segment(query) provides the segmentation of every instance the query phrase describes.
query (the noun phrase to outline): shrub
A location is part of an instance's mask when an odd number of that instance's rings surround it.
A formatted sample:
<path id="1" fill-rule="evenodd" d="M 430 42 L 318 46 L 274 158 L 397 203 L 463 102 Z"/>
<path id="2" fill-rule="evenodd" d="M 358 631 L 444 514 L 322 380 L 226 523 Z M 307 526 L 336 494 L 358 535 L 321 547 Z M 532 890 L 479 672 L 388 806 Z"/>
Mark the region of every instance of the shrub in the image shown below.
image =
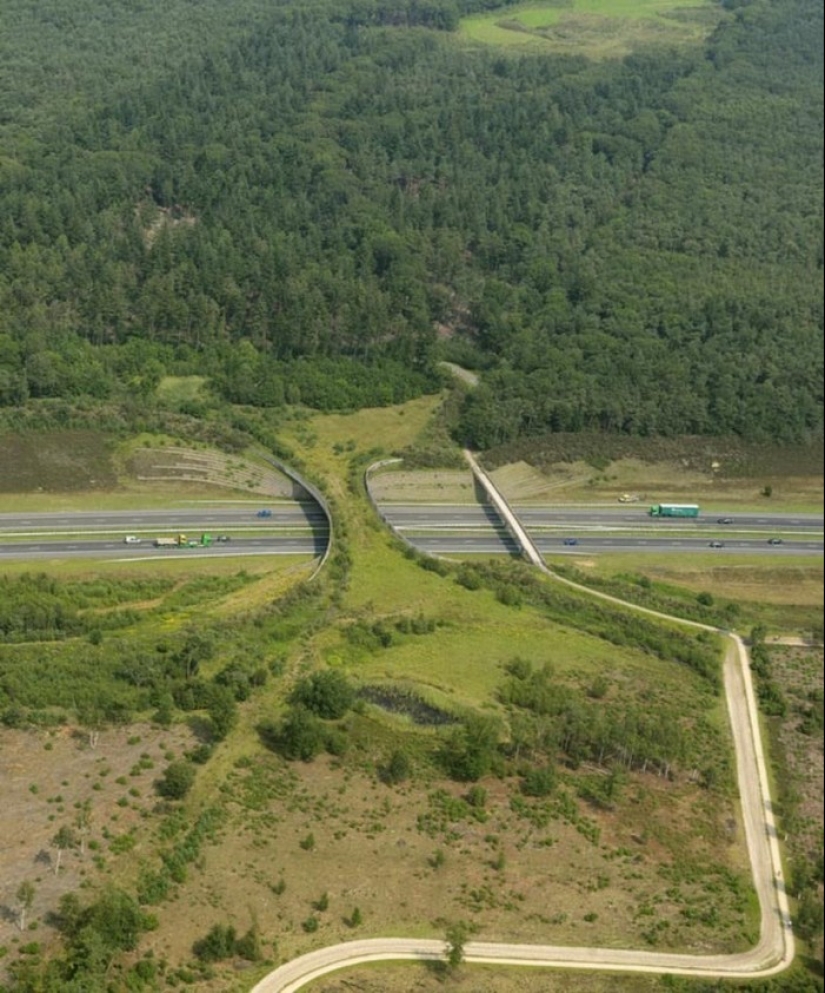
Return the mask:
<path id="1" fill-rule="evenodd" d="M 193 950 L 197 958 L 204 962 L 217 962 L 228 958 L 234 955 L 236 947 L 236 933 L 234 927 L 227 925 L 215 924 L 210 930 L 205 937 L 195 942 Z"/>
<path id="2" fill-rule="evenodd" d="M 522 792 L 528 796 L 539 797 L 549 796 L 554 791 L 556 784 L 556 771 L 551 765 L 530 769 L 523 778 L 522 785 Z"/>
<path id="3" fill-rule="evenodd" d="M 394 785 L 402 782 L 408 778 L 410 774 L 410 761 L 408 756 L 402 749 L 396 749 L 392 753 L 387 763 L 380 771 L 380 776 L 383 782 L 389 785 Z"/>
<path id="4" fill-rule="evenodd" d="M 185 759 L 171 762 L 156 785 L 157 792 L 162 796 L 168 799 L 179 800 L 186 796 L 194 783 L 196 772 L 194 765 Z"/>
<path id="5" fill-rule="evenodd" d="M 263 725 L 260 729 L 261 734 L 267 744 L 288 759 L 310 761 L 321 751 L 325 741 L 325 730 L 318 718 L 303 706 L 293 706 L 280 726 L 275 728 L 270 724 Z"/>
<path id="6" fill-rule="evenodd" d="M 324 719 L 334 720 L 343 717 L 352 706 L 354 699 L 354 692 L 345 676 L 336 670 L 329 669 L 316 673 L 298 683 L 292 695 L 292 702 L 305 708 L 313 714 Z"/>
<path id="7" fill-rule="evenodd" d="M 259 929 L 254 924 L 247 932 L 236 941 L 235 948 L 235 953 L 250 962 L 257 962 L 261 960 L 263 956 L 261 945 Z"/>

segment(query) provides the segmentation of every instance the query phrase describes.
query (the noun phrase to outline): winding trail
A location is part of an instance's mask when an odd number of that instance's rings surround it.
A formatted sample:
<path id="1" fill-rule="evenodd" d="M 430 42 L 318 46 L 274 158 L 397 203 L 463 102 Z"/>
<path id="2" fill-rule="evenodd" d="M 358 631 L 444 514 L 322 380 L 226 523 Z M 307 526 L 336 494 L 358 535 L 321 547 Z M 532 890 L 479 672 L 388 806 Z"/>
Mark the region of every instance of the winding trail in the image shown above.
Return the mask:
<path id="1" fill-rule="evenodd" d="M 547 568 L 532 541 L 471 455 L 465 452 L 474 472 L 524 549 L 526 557 L 553 580 L 624 607 L 689 627 L 726 636 L 727 648 L 723 665 L 723 681 L 736 758 L 737 776 L 745 835 L 761 915 L 759 941 L 750 950 L 728 955 L 692 955 L 643 950 L 505 943 L 470 942 L 465 946 L 464 962 L 471 963 L 608 972 L 637 972 L 711 978 L 762 978 L 781 972 L 793 962 L 795 947 L 780 851 L 759 724 L 759 715 L 747 648 L 739 635 L 627 603 L 560 577 Z M 386 937 L 348 942 L 313 951 L 275 969 L 256 985 L 251 993 L 296 993 L 309 983 L 333 971 L 359 964 L 389 960 L 444 961 L 446 950 L 445 941 Z"/>

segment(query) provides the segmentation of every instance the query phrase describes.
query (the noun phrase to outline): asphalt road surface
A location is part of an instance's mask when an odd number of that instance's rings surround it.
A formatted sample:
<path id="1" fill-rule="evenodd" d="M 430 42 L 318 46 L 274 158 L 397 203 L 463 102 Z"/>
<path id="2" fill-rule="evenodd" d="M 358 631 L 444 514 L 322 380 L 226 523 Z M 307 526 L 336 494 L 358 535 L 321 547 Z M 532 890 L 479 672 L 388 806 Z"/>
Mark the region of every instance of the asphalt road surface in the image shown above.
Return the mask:
<path id="1" fill-rule="evenodd" d="M 0 515 L 0 558 L 35 559 L 68 557 L 137 558 L 160 553 L 168 555 L 173 549 L 152 549 L 153 538 L 181 533 L 190 535 L 231 533 L 232 542 L 184 551 L 207 556 L 282 554 L 323 555 L 328 535 L 326 516 L 314 502 L 226 507 L 198 506 L 173 510 L 123 511 Z M 574 555 L 619 552 L 709 552 L 718 556 L 756 553 L 777 556 L 823 554 L 822 518 L 815 515 L 736 515 L 724 526 L 714 517 L 691 520 L 650 520 L 640 508 L 626 510 L 519 508 L 516 515 L 543 555 L 565 554 Z M 419 550 L 433 555 L 467 554 L 514 555 L 519 551 L 493 507 L 485 505 L 389 505 L 380 507 L 387 523 Z M 123 545 L 126 534 L 141 538 L 140 545 Z M 782 536 L 782 544 L 769 545 L 768 538 Z M 723 548 L 710 548 L 712 540 L 724 541 Z M 269 510 L 269 516 L 258 517 L 258 510 Z M 576 545 L 564 543 L 575 536 Z"/>
<path id="2" fill-rule="evenodd" d="M 4 560 L 58 559 L 77 558 L 114 559 L 120 561 L 154 560 L 185 557 L 214 558 L 259 555 L 301 555 L 322 556 L 326 548 L 326 536 L 321 534 L 297 536 L 285 534 L 275 534 L 256 538 L 234 538 L 229 542 L 216 542 L 209 546 L 182 547 L 155 547 L 150 540 L 140 544 L 125 545 L 122 541 L 90 540 L 19 541 L 0 545 L 0 563 Z"/>
<path id="3" fill-rule="evenodd" d="M 614 511 L 537 508 L 515 508 L 516 517 L 542 554 L 592 554 L 629 551 L 674 552 L 755 553 L 777 555 L 823 555 L 823 518 L 816 515 L 731 515 L 729 524 L 720 524 L 717 516 L 694 519 L 651 519 L 641 510 Z M 466 554 L 518 554 L 519 549 L 493 507 L 486 505 L 420 505 L 382 504 L 379 509 L 388 525 L 420 551 L 433 555 Z M 723 541 L 723 548 L 711 548 L 711 541 Z M 769 544 L 769 538 L 781 538 L 781 544 Z"/>
<path id="4" fill-rule="evenodd" d="M 675 530 L 724 532 L 754 531 L 761 533 L 791 532 L 797 534 L 822 535 L 824 522 L 822 515 L 782 514 L 725 514 L 701 515 L 697 518 L 652 518 L 640 510 L 610 511 L 597 508 L 543 508 L 514 506 L 513 510 L 525 528 L 531 530 L 549 528 L 575 528 L 643 531 L 666 534 Z M 477 526 L 499 518 L 493 508 L 485 505 L 401 504 L 388 503 L 379 505 L 382 513 L 394 526 L 409 528 L 424 527 L 442 527 L 457 528 Z M 726 525 L 719 522 L 724 519 L 730 520 Z"/>
<path id="5" fill-rule="evenodd" d="M 70 530 L 79 533 L 102 532 L 143 535 L 236 528 L 263 528 L 275 526 L 316 526 L 326 528 L 325 514 L 315 503 L 293 503 L 238 507 L 193 506 L 186 508 L 131 511 L 77 512 L 22 514 L 0 514 L 0 539 L 5 535 L 52 531 L 65 533 Z M 270 510 L 271 517 L 258 517 L 258 510 Z"/>
<path id="6" fill-rule="evenodd" d="M 723 548 L 711 548 L 708 539 L 625 538 L 602 536 L 588 536 L 579 538 L 576 545 L 565 545 L 561 537 L 533 536 L 534 543 L 542 555 L 585 555 L 614 552 L 676 552 L 689 553 L 706 552 L 721 556 L 735 554 L 768 554 L 772 556 L 823 555 L 823 541 L 786 540 L 782 545 L 771 546 L 764 540 L 724 540 Z M 497 555 L 503 554 L 518 555 L 519 551 L 517 544 L 505 530 L 501 529 L 487 535 L 450 534 L 428 535 L 400 532 L 416 549 L 432 555 L 478 554 Z"/>
<path id="7" fill-rule="evenodd" d="M 327 520 L 322 510 L 314 503 L 289 503 L 259 507 L 193 507 L 175 510 L 121 511 L 0 515 L 0 560 L 82 558 L 116 559 L 129 561 L 180 556 L 219 557 L 261 555 L 323 555 L 328 541 Z M 170 538 L 182 533 L 197 540 L 203 532 L 211 534 L 214 542 L 209 546 L 156 548 L 153 543 L 155 538 Z M 218 535 L 228 535 L 230 541 L 215 541 Z M 258 517 L 259 508 L 270 512 L 266 517 Z M 126 544 L 127 535 L 140 541 Z"/>

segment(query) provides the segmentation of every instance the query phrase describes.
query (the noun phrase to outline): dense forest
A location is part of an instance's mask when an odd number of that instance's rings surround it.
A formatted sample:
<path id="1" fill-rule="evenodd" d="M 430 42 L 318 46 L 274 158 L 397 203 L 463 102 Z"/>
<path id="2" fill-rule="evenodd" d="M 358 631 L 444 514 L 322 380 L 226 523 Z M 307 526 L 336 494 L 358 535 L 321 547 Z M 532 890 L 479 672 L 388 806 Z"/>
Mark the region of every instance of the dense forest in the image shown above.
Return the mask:
<path id="1" fill-rule="evenodd" d="M 328 410 L 396 402 L 438 388 L 437 360 L 453 359 L 483 372 L 481 386 L 466 396 L 455 430 L 461 439 L 481 448 L 552 431 L 594 430 L 645 435 L 734 433 L 757 439 L 808 441 L 821 438 L 823 294 L 823 12 L 820 0 L 725 0 L 718 24 L 701 47 L 646 50 L 613 62 L 472 46 L 461 39 L 460 16 L 492 5 L 481 0 L 355 0 L 214 5 L 148 1 L 127 7 L 51 0 L 36 5 L 9 0 L 0 47 L 0 405 L 17 406 L 31 398 L 148 395 L 165 371 L 206 374 L 217 395 L 232 402 L 273 407 L 296 402 Z"/>

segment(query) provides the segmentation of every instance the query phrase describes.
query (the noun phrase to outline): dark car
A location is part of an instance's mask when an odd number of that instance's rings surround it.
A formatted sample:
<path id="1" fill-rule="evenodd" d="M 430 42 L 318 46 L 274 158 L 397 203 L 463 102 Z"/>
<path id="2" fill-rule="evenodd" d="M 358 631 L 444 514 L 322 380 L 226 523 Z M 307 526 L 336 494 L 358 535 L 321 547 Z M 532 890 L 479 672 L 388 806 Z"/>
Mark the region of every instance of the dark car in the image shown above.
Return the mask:
<path id="1" fill-rule="evenodd" d="M 578 538 L 565 538 L 562 543 L 566 546 L 574 546 L 578 545 Z"/>
<path id="2" fill-rule="evenodd" d="M 718 549 L 724 547 L 724 542 L 718 540 L 714 540 L 709 543 L 709 547 Z"/>
<path id="3" fill-rule="evenodd" d="M 783 544 L 783 538 L 773 537 L 768 540 L 768 545 L 779 545 Z"/>
<path id="4" fill-rule="evenodd" d="M 228 535 L 222 534 L 217 536 L 215 540 L 222 543 L 231 541 L 231 537 Z"/>
<path id="5" fill-rule="evenodd" d="M 733 519 L 729 517 L 726 517 L 718 519 L 717 523 L 726 525 L 733 523 Z"/>
<path id="6" fill-rule="evenodd" d="M 268 509 L 262 509 L 257 512 L 257 518 L 270 518 L 272 515 L 272 511 Z"/>

